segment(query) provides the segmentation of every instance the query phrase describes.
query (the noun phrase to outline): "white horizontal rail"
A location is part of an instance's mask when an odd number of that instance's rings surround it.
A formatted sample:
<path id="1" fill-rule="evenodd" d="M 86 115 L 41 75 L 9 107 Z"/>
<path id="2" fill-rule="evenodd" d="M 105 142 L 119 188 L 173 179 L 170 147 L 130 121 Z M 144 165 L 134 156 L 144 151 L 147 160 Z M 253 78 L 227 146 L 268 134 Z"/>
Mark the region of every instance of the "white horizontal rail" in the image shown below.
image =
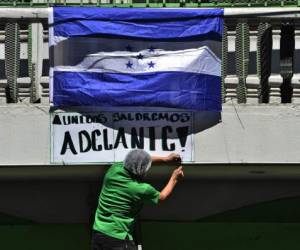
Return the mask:
<path id="1" fill-rule="evenodd" d="M 262 7 L 254 8 L 248 7 L 250 8 L 224 8 L 224 15 L 225 17 L 236 16 L 245 16 L 245 17 L 249 15 L 261 16 L 280 15 L 290 15 L 293 17 L 300 17 L 300 8 L 296 7 L 269 7 Z"/>
<path id="2" fill-rule="evenodd" d="M 44 19 L 48 18 L 48 15 L 51 8 L 0 8 L 0 19 Z"/>
<path id="3" fill-rule="evenodd" d="M 300 8 L 294 7 L 283 7 L 285 8 L 277 7 L 266 7 L 254 8 L 248 7 L 250 8 L 224 8 L 224 17 L 244 16 L 255 15 L 253 16 L 285 15 L 289 15 L 296 18 L 300 16 Z M 48 15 L 51 8 L 0 8 L 0 19 L 44 19 L 48 18 Z"/>

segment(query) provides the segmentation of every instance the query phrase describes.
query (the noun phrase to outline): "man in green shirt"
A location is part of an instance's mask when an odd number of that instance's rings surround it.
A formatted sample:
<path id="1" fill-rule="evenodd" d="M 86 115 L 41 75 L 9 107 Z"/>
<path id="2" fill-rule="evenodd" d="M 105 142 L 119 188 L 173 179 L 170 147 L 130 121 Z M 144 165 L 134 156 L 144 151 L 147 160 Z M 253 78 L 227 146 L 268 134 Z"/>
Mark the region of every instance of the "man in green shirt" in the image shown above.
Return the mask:
<path id="1" fill-rule="evenodd" d="M 151 203 L 156 204 L 166 199 L 172 192 L 179 178 L 184 176 L 182 166 L 174 170 L 166 186 L 160 192 L 147 183 L 143 182 L 143 178 L 153 163 L 160 163 L 181 162 L 180 155 L 173 153 L 166 157 L 150 156 L 146 151 L 137 149 L 129 152 L 125 158 L 124 162 L 115 163 L 109 169 L 104 177 L 102 189 L 99 197 L 99 201 L 95 216 L 95 219 L 93 227 L 92 250 L 135 250 L 136 247 L 133 241 L 132 233 L 135 219 L 142 207 L 144 203 Z"/>

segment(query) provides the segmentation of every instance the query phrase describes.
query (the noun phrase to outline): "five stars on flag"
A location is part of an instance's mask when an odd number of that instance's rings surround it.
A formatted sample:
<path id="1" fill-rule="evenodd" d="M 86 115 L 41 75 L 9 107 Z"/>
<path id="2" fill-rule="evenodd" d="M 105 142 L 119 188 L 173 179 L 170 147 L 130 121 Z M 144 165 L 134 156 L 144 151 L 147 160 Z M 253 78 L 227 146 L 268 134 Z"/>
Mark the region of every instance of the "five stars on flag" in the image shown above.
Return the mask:
<path id="1" fill-rule="evenodd" d="M 131 62 L 133 61 L 128 60 L 127 64 L 126 62 L 126 67 L 129 69 L 133 69 L 133 65 L 135 65 Z M 145 59 L 145 56 L 141 53 L 139 53 L 136 57 L 137 60 L 141 60 Z M 149 68 L 150 70 L 150 68 L 154 68 L 156 64 L 157 63 L 154 63 L 151 59 L 151 61 L 147 63 Z M 151 45 L 148 49 L 149 54 L 150 53 L 154 53 L 156 48 L 155 48 L 152 46 Z M 127 45 L 126 48 L 126 50 L 131 52 L 132 50 L 133 52 L 133 47 L 129 45 Z"/>

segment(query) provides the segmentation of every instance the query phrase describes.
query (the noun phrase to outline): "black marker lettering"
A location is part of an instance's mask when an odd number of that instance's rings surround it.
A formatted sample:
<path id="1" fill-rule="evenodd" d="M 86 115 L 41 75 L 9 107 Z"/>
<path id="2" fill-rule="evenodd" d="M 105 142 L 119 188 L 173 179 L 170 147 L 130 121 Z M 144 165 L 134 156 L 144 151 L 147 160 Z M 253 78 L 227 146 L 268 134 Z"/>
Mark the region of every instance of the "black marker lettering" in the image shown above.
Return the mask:
<path id="1" fill-rule="evenodd" d="M 93 121 L 93 119 L 91 115 L 87 115 L 86 118 L 86 123 L 92 123 Z"/>
<path id="2" fill-rule="evenodd" d="M 71 119 L 71 123 L 74 124 L 78 124 L 78 116 L 72 116 Z"/>
<path id="3" fill-rule="evenodd" d="M 80 124 L 83 124 L 84 122 L 84 117 L 82 115 L 78 118 L 80 119 Z"/>
<path id="4" fill-rule="evenodd" d="M 144 128 L 142 127 L 140 128 L 139 129 L 139 134 L 138 136 L 136 128 L 132 128 L 131 133 L 131 147 L 134 148 L 144 149 Z"/>
<path id="5" fill-rule="evenodd" d="M 153 121 L 159 120 L 158 119 L 158 114 L 156 113 L 152 113 L 152 117 L 151 117 Z"/>
<path id="6" fill-rule="evenodd" d="M 149 118 L 149 113 L 143 113 L 143 120 L 147 121 L 151 121 L 150 116 Z"/>
<path id="7" fill-rule="evenodd" d="M 129 121 L 133 121 L 134 119 L 133 114 L 132 113 L 128 113 L 128 119 Z"/>
<path id="8" fill-rule="evenodd" d="M 190 120 L 190 115 L 187 113 L 182 113 L 181 116 L 181 122 L 186 122 Z"/>
<path id="9" fill-rule="evenodd" d="M 179 114 L 175 113 L 170 116 L 170 121 L 173 122 L 177 122 L 180 118 Z"/>
<path id="10" fill-rule="evenodd" d="M 136 113 L 136 115 L 135 116 L 137 121 L 142 120 L 143 119 L 143 115 L 140 113 Z"/>
<path id="11" fill-rule="evenodd" d="M 88 132 L 84 130 L 83 130 L 79 132 L 78 137 L 79 135 L 79 140 L 80 152 L 84 153 L 89 151 L 91 149 L 92 143 L 90 136 Z M 84 149 L 83 140 L 85 137 L 87 144 L 86 142 L 86 146 Z"/>
<path id="12" fill-rule="evenodd" d="M 103 132 L 104 149 L 107 150 L 112 150 L 113 147 L 112 144 L 108 144 L 108 130 L 106 129 L 104 129 Z"/>
<path id="13" fill-rule="evenodd" d="M 149 145 L 150 143 L 149 147 L 151 151 L 155 151 L 155 127 L 149 127 Z"/>
<path id="14" fill-rule="evenodd" d="M 170 126 L 166 126 L 162 128 L 162 147 L 163 151 L 174 151 L 175 149 L 175 143 L 171 143 L 169 149 L 167 142 L 168 136 L 168 132 L 172 132 L 172 127 Z"/>
<path id="15" fill-rule="evenodd" d="M 112 118 L 112 119 L 114 122 L 119 121 L 118 113 L 113 113 Z"/>
<path id="16" fill-rule="evenodd" d="M 75 148 L 69 131 L 66 131 L 64 137 L 63 145 L 61 150 L 60 154 L 63 155 L 65 154 L 67 149 L 70 149 L 72 153 L 76 155 L 77 153 Z"/>
<path id="17" fill-rule="evenodd" d="M 114 148 L 117 148 L 121 141 L 122 145 L 123 143 L 124 148 L 128 148 L 126 141 L 125 133 L 124 128 L 120 128 L 119 127 L 117 136 L 114 146 Z"/>
<path id="18" fill-rule="evenodd" d="M 92 133 L 92 149 L 95 151 L 101 151 L 102 149 L 102 145 L 98 144 L 100 145 L 96 145 L 97 139 L 97 137 L 101 135 L 101 132 L 97 129 L 96 131 L 95 129 Z"/>
<path id="19" fill-rule="evenodd" d="M 185 147 L 187 139 L 189 128 L 188 126 L 184 127 L 179 127 L 176 129 L 178 138 L 179 138 L 180 143 L 181 147 Z"/>
<path id="20" fill-rule="evenodd" d="M 64 125 L 69 125 L 70 123 L 70 117 L 68 116 L 63 116 L 63 121 Z"/>
<path id="21" fill-rule="evenodd" d="M 160 113 L 158 114 L 159 120 L 164 120 L 168 121 L 169 119 L 168 120 L 169 116 L 168 118 L 168 113 Z"/>

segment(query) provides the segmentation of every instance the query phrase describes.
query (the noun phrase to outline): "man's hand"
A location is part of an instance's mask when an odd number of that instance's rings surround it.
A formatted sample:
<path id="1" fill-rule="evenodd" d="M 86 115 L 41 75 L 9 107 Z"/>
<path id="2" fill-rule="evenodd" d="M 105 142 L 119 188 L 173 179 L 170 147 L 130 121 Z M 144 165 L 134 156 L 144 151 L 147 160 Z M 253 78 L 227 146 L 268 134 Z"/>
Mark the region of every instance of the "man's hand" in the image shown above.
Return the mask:
<path id="1" fill-rule="evenodd" d="M 181 159 L 180 155 L 175 153 L 172 153 L 167 156 L 166 157 L 166 162 L 171 163 L 181 163 Z"/>
<path id="2" fill-rule="evenodd" d="M 173 171 L 171 178 L 175 181 L 177 182 L 180 178 L 184 177 L 183 167 L 181 166 L 179 167 Z"/>

